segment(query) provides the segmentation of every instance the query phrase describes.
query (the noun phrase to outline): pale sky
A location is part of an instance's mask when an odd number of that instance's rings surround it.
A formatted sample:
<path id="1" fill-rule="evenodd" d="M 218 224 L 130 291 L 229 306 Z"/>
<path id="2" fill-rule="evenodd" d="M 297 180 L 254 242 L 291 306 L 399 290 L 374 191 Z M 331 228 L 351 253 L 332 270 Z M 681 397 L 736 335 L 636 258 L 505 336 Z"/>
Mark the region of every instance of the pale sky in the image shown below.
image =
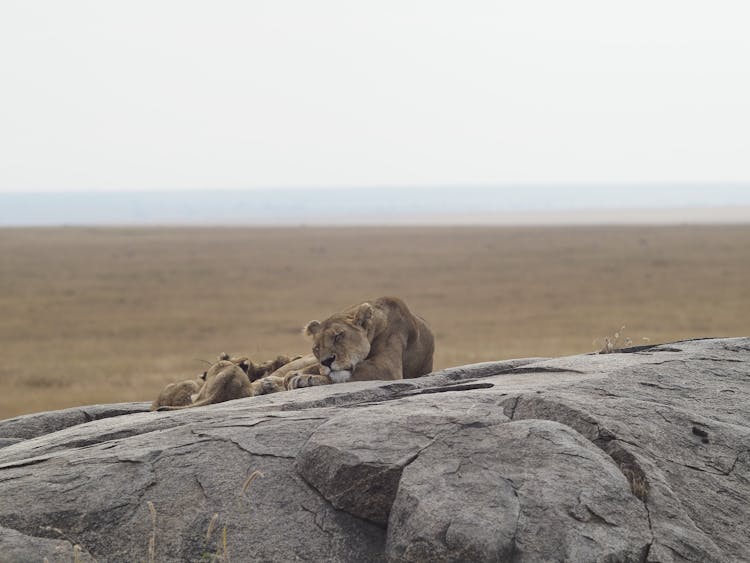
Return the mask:
<path id="1" fill-rule="evenodd" d="M 750 4 L 745 0 L 518 1 L 514 2 L 381 0 L 374 2 L 316 0 L 162 1 L 1 0 L 0 5 L 0 191 L 130 190 L 235 188 L 490 185 L 529 183 L 749 183 L 750 179 Z"/>

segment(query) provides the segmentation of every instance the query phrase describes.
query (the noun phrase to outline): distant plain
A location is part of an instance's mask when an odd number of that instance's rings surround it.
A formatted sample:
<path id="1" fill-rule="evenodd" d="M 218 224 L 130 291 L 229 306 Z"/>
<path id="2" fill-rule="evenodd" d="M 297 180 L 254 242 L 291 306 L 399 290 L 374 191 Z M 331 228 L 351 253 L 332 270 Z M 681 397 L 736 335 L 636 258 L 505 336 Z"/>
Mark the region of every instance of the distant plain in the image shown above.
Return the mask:
<path id="1" fill-rule="evenodd" d="M 714 226 L 542 227 L 192 228 L 0 228 L 0 377 L 4 390 L 0 398 L 0 417 L 92 403 L 152 400 L 165 383 L 195 375 L 222 350 L 264 361 L 279 354 L 303 354 L 310 348 L 300 331 L 307 320 L 323 317 L 350 304 L 383 295 L 398 295 L 433 326 L 436 338 L 435 368 L 508 358 L 588 353 L 603 347 L 603 339 L 619 333 L 619 344 L 654 343 L 694 337 L 750 335 L 750 226 Z"/>

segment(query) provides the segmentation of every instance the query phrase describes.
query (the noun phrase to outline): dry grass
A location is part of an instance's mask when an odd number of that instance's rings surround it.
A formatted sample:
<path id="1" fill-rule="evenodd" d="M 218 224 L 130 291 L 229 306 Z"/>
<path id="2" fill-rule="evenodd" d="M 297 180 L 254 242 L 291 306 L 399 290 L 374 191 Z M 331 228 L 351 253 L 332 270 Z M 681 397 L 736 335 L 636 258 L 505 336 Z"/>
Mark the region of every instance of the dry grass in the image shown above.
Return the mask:
<path id="1" fill-rule="evenodd" d="M 261 360 L 308 351 L 300 330 L 304 323 L 359 301 L 383 295 L 399 295 L 432 324 L 437 337 L 436 368 L 502 358 L 592 352 L 595 342 L 625 325 L 634 344 L 703 336 L 750 335 L 750 227 L 445 228 L 129 229 L 0 229 L 0 380 L 6 388 L 0 399 L 0 417 L 83 404 L 153 399 L 165 383 L 194 376 L 204 368 L 196 359 L 213 359 L 219 352 L 242 353 Z"/>

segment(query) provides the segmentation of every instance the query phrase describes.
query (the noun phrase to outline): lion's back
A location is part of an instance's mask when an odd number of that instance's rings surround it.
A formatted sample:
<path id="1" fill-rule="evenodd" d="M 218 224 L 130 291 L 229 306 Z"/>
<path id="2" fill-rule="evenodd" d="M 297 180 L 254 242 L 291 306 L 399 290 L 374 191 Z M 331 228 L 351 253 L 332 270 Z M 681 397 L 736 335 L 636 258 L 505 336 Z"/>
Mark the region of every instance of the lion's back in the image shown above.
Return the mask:
<path id="1" fill-rule="evenodd" d="M 427 374 L 432 371 L 434 349 L 434 335 L 428 323 L 421 317 L 412 312 L 402 299 L 395 297 L 380 297 L 373 302 L 374 307 L 385 312 L 389 322 L 387 332 L 389 336 L 402 336 L 406 342 L 402 361 L 404 378 L 416 378 Z"/>

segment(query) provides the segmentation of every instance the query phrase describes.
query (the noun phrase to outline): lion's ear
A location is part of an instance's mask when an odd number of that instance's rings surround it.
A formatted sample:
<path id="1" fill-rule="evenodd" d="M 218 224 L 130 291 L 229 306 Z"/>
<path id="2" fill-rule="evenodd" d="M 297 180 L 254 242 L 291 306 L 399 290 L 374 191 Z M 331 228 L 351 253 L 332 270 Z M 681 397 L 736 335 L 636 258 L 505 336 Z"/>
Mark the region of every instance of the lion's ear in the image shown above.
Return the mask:
<path id="1" fill-rule="evenodd" d="M 359 306 L 355 314 L 354 323 L 364 328 L 368 325 L 371 318 L 373 314 L 373 308 L 371 304 L 365 302 Z"/>
<path id="2" fill-rule="evenodd" d="M 283 355 L 279 355 L 274 362 L 274 371 L 287 364 L 291 361 L 289 357 Z"/>
<path id="3" fill-rule="evenodd" d="M 304 328 L 302 333 L 307 336 L 312 337 L 320 331 L 321 327 L 321 323 L 317 320 L 310 321 Z"/>

